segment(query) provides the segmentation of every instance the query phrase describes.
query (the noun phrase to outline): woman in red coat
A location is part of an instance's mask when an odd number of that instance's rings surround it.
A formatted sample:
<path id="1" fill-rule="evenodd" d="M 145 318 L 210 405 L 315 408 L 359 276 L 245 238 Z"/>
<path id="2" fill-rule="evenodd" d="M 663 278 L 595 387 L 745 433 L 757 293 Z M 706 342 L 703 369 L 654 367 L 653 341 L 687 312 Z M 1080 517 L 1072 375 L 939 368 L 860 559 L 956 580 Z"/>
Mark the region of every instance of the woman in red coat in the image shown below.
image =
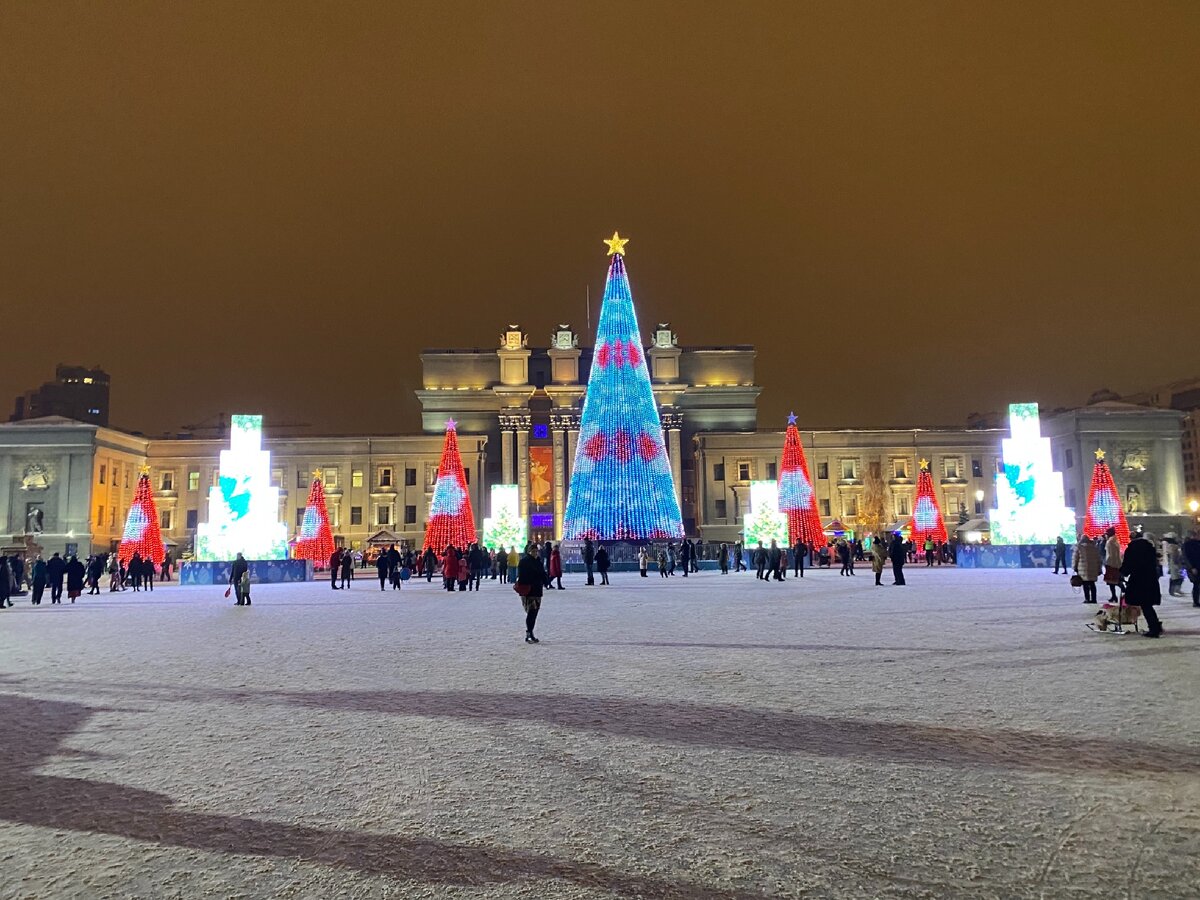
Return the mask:
<path id="1" fill-rule="evenodd" d="M 560 549 L 561 545 L 556 545 L 552 550 L 549 562 L 549 570 L 548 575 L 551 580 L 557 580 L 557 589 L 561 590 L 565 589 L 561 581 L 562 573 L 562 563 Z"/>
<path id="2" fill-rule="evenodd" d="M 458 577 L 458 556 L 453 546 L 448 546 L 443 554 L 441 567 L 443 576 L 445 590 L 450 591 L 454 591 L 456 582 Z"/>

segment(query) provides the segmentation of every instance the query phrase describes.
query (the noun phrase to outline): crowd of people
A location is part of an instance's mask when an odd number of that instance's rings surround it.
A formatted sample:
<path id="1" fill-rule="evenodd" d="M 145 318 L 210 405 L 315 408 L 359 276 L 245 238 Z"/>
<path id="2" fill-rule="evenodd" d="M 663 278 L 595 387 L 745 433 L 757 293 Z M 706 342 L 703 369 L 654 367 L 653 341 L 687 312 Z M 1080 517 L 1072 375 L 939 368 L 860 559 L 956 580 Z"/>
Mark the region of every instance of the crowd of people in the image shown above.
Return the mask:
<path id="1" fill-rule="evenodd" d="M 41 606 L 48 588 L 52 605 L 61 604 L 64 593 L 72 604 L 87 589 L 88 595 L 98 595 L 107 574 L 109 592 L 152 590 L 155 577 L 171 581 L 172 563 L 168 554 L 160 566 L 136 553 L 127 561 L 121 561 L 115 553 L 91 555 L 81 562 L 77 555 L 65 555 L 55 552 L 47 559 L 37 553 L 29 564 L 22 556 L 0 556 L 0 609 L 13 606 L 11 596 L 28 591 L 33 606 Z"/>

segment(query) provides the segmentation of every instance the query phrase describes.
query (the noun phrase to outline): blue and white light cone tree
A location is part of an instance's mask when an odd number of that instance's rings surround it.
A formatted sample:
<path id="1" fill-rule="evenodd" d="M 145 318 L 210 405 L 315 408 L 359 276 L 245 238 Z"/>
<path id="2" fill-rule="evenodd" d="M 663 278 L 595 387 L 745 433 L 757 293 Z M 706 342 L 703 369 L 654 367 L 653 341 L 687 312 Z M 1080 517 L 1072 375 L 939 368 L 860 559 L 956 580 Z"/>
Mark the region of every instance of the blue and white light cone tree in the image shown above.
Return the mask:
<path id="1" fill-rule="evenodd" d="M 625 240 L 616 234 L 607 242 L 611 261 L 602 304 L 589 379 L 581 417 L 579 438 L 562 531 L 565 540 L 621 540 L 678 539 L 683 537 L 682 519 L 662 432 L 661 421 L 652 390 L 631 293 L 623 262 Z"/>

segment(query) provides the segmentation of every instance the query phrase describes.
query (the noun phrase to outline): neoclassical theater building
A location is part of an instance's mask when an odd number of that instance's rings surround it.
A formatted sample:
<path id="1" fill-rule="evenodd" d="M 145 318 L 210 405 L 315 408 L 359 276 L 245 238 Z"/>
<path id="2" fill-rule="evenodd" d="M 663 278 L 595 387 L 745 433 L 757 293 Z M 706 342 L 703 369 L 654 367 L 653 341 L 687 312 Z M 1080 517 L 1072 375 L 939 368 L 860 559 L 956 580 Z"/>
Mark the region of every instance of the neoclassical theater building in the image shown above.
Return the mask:
<path id="1" fill-rule="evenodd" d="M 293 536 L 301 521 L 314 469 L 322 471 L 335 538 L 346 547 L 361 548 L 371 537 L 421 544 L 448 417 L 455 420 L 477 526 L 489 512 L 489 486 L 514 483 L 533 538 L 559 537 L 592 355 L 569 326 L 559 326 L 546 347 L 530 347 L 528 335 L 513 324 L 492 349 L 441 349 L 422 352 L 422 434 L 288 437 L 264 421 L 264 448 L 272 453 L 272 480 L 280 489 L 280 516 Z M 208 488 L 216 483 L 219 453 L 228 446 L 226 436 L 149 438 L 90 423 L 52 417 L 0 424 L 0 542 L 13 550 L 28 543 L 30 533 L 46 551 L 89 553 L 109 550 L 119 541 L 139 472 L 148 466 L 165 536 L 182 554 L 192 548 L 198 523 L 207 519 Z M 759 428 L 754 348 L 748 346 L 680 347 L 668 323 L 652 331 L 645 353 L 687 532 L 706 541 L 736 541 L 749 508 L 751 481 L 776 479 L 783 445 L 783 421 Z M 801 428 L 820 513 L 825 521 L 853 529 L 868 479 L 883 481 L 887 509 L 898 527 L 911 515 L 920 460 L 927 460 L 948 526 L 973 539 L 985 538 L 1007 422 L 995 421 L 988 427 L 881 429 Z M 1054 467 L 1064 475 L 1067 501 L 1082 522 L 1095 451 L 1103 448 L 1130 518 L 1156 533 L 1187 528 L 1194 518 L 1184 493 L 1181 412 L 1109 399 L 1071 410 L 1042 411 L 1042 433 L 1050 438 Z M 799 393 L 795 410 L 803 427 L 815 415 Z"/>

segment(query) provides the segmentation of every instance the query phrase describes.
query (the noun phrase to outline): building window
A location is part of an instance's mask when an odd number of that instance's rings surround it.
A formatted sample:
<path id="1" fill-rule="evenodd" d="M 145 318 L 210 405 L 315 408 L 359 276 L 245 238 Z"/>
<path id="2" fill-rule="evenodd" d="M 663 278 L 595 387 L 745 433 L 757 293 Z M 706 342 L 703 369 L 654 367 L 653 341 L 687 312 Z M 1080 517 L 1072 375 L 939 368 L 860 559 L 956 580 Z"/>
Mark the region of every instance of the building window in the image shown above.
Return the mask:
<path id="1" fill-rule="evenodd" d="M 943 460 L 943 465 L 946 479 L 958 479 L 960 476 L 960 462 L 958 458 L 954 457 L 948 457 Z"/>
<path id="2" fill-rule="evenodd" d="M 823 499 L 820 501 L 821 515 L 827 517 L 831 516 L 831 504 L 829 499 Z"/>
<path id="3" fill-rule="evenodd" d="M 124 471 L 124 486 L 127 490 L 130 486 L 131 467 L 126 467 Z"/>
<path id="4" fill-rule="evenodd" d="M 323 482 L 325 487 L 330 488 L 334 488 L 338 487 L 339 472 L 337 467 L 328 467 L 323 470 Z"/>
<path id="5" fill-rule="evenodd" d="M 105 509 L 103 505 L 99 505 L 97 509 L 96 522 L 96 526 L 99 528 L 104 526 L 104 513 Z"/>
<path id="6" fill-rule="evenodd" d="M 188 476 L 188 491 L 198 491 L 200 475 L 199 471 L 189 471 Z"/>
<path id="7" fill-rule="evenodd" d="M 351 484 L 353 488 L 359 488 L 363 487 L 363 470 L 352 470 L 351 477 Z"/>
<path id="8" fill-rule="evenodd" d="M 415 505 L 406 505 L 404 511 L 404 524 L 408 525 L 415 524 L 417 520 L 417 509 Z M 413 472 L 415 478 L 415 470 L 408 470 Z"/>
<path id="9" fill-rule="evenodd" d="M 103 464 L 99 468 L 99 484 L 104 485 L 106 482 L 107 466 Z"/>
<path id="10" fill-rule="evenodd" d="M 910 515 L 909 498 L 905 496 L 896 497 L 896 509 L 897 517 L 902 517 Z"/>
<path id="11" fill-rule="evenodd" d="M 981 461 L 977 459 L 972 459 L 972 477 L 977 478 L 982 478 L 982 466 Z"/>
<path id="12" fill-rule="evenodd" d="M 717 499 L 714 504 L 715 508 L 715 518 L 724 519 L 727 517 L 727 504 L 725 499 Z"/>
<path id="13" fill-rule="evenodd" d="M 995 461 L 995 473 L 999 475 L 1003 475 L 1005 470 L 1004 469 L 1004 462 L 1002 458 L 997 458 Z"/>
<path id="14" fill-rule="evenodd" d="M 777 480 L 777 462 L 769 462 L 767 465 L 767 480 Z"/>
<path id="15" fill-rule="evenodd" d="M 271 483 L 272 487 L 283 488 L 283 469 L 279 468 L 273 468 L 271 474 Z"/>
<path id="16" fill-rule="evenodd" d="M 844 515 L 850 517 L 857 516 L 858 502 L 857 497 L 851 496 L 843 499 L 843 507 Z"/>
<path id="17" fill-rule="evenodd" d="M 820 480 L 828 480 L 829 475 L 828 472 L 828 462 L 819 462 L 817 465 L 817 478 Z"/>
<path id="18" fill-rule="evenodd" d="M 393 471 L 391 467 L 381 467 L 378 471 L 378 485 L 383 488 L 388 488 L 392 486 L 392 481 Z"/>
<path id="19" fill-rule="evenodd" d="M 172 527 L 172 510 L 162 510 L 160 513 L 160 526 L 161 530 L 170 530 Z"/>
<path id="20" fill-rule="evenodd" d="M 947 505 L 947 513 L 953 516 L 957 516 L 962 506 L 961 499 L 955 495 L 951 494 L 946 497 Z"/>
<path id="21" fill-rule="evenodd" d="M 751 477 L 751 466 L 749 462 L 738 462 L 738 481 L 748 481 Z"/>
<path id="22" fill-rule="evenodd" d="M 417 470 L 414 468 L 405 468 L 405 486 L 416 486 L 417 482 Z"/>
<path id="23" fill-rule="evenodd" d="M 111 528 L 115 527 L 117 514 L 117 510 L 116 506 L 109 509 L 109 527 Z"/>
<path id="24" fill-rule="evenodd" d="M 352 506 L 350 509 L 350 524 L 353 526 L 357 526 L 362 524 L 362 506 Z"/>
<path id="25" fill-rule="evenodd" d="M 853 459 L 841 459 L 841 480 L 855 480 L 857 477 L 857 460 Z"/>
<path id="26" fill-rule="evenodd" d="M 169 471 L 164 471 L 161 476 L 160 490 L 165 491 L 173 491 L 173 472 Z"/>
<path id="27" fill-rule="evenodd" d="M 1066 448 L 1064 456 L 1065 458 L 1065 468 L 1073 468 L 1073 450 L 1070 448 Z"/>
<path id="28" fill-rule="evenodd" d="M 908 479 L 908 468 L 907 464 L 908 460 L 903 458 L 897 458 L 892 460 L 893 476 L 896 479 Z"/>
<path id="29" fill-rule="evenodd" d="M 723 482 L 725 479 L 725 470 L 724 463 L 717 463 L 713 465 L 713 480 Z"/>
<path id="30" fill-rule="evenodd" d="M 470 484 L 470 469 L 464 467 L 463 471 L 465 484 Z"/>
<path id="31" fill-rule="evenodd" d="M 302 526 L 306 511 L 306 508 L 302 507 L 296 510 L 296 519 L 295 523 L 298 530 Z"/>
<path id="32" fill-rule="evenodd" d="M 976 515 L 982 515 L 984 512 L 984 501 L 980 500 L 976 500 L 974 504 L 974 511 Z"/>
<path id="33" fill-rule="evenodd" d="M 197 528 L 198 518 L 198 511 L 195 509 L 188 509 L 186 515 L 186 528 L 189 530 L 194 530 Z"/>
<path id="34" fill-rule="evenodd" d="M 377 505 L 377 513 L 376 520 L 379 525 L 390 525 L 390 516 L 391 506 L 384 504 Z"/>
<path id="35" fill-rule="evenodd" d="M 309 487 L 308 474 L 302 469 L 297 469 L 296 474 L 296 489 L 303 489 Z"/>

